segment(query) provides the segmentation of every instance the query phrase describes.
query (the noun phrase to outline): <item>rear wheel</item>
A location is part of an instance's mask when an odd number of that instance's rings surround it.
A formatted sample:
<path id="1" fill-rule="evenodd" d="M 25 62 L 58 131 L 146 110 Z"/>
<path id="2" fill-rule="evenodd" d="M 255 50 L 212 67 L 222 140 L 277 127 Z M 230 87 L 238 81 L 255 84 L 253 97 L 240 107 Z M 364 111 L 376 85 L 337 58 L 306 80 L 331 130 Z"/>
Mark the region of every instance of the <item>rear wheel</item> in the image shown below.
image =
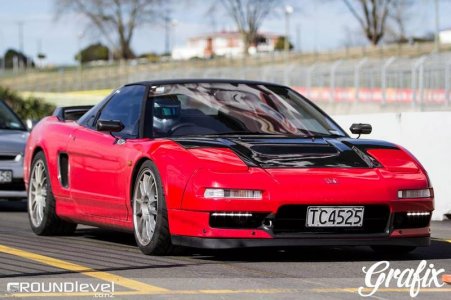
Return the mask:
<path id="1" fill-rule="evenodd" d="M 411 252 L 415 250 L 417 247 L 413 246 L 391 246 L 382 245 L 378 246 L 371 246 L 372 250 L 376 252 L 381 254 L 390 255 L 406 254 Z"/>
<path id="2" fill-rule="evenodd" d="M 52 192 L 46 159 L 43 153 L 39 151 L 34 158 L 32 164 L 30 175 L 28 195 L 28 214 L 31 227 L 34 233 L 38 235 L 46 235 L 69 234 L 73 233 L 75 231 L 77 224 L 68 222 L 61 219 L 56 215 L 55 207 L 56 207 L 55 199 Z"/>
<path id="3" fill-rule="evenodd" d="M 135 182 L 132 202 L 133 208 L 134 236 L 138 246 L 143 253 L 149 255 L 164 255 L 173 252 L 174 247 L 171 243 L 171 238 L 169 232 L 167 210 L 161 180 L 156 166 L 150 161 L 144 162 L 139 171 Z"/>

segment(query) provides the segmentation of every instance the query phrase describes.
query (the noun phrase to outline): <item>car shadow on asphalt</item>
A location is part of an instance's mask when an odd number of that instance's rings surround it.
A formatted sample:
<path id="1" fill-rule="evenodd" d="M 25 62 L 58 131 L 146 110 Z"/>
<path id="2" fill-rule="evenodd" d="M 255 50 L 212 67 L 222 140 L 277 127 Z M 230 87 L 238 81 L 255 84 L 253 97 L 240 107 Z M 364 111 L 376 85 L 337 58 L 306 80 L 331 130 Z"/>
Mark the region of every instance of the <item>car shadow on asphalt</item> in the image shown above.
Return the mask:
<path id="1" fill-rule="evenodd" d="M 360 247 L 349 247 L 343 246 L 337 247 L 327 246 L 316 247 L 312 246 L 287 248 L 281 249 L 242 249 L 213 251 L 201 251 L 201 258 L 205 260 L 224 261 L 253 262 L 324 262 L 357 261 L 370 261 L 393 260 L 403 261 L 412 260 L 423 260 L 446 259 L 451 258 L 451 243 L 433 240 L 430 247 L 421 247 L 410 253 L 406 254 L 382 254 L 374 252 L 368 247 L 358 246 Z"/>
<path id="2" fill-rule="evenodd" d="M 416 260 L 451 259 L 451 243 L 438 240 L 433 240 L 430 247 L 422 247 L 418 248 L 412 253 L 400 255 L 389 255 L 376 253 L 368 247 L 306 247 L 276 248 L 258 248 L 223 250 L 217 250 L 195 249 L 187 248 L 178 256 L 183 256 L 208 261 L 227 261 L 250 262 L 319 262 L 323 261 L 327 262 L 346 261 L 369 261 L 392 260 Z M 128 247 L 137 247 L 133 235 L 129 233 L 120 232 L 92 227 L 83 226 L 75 232 L 74 236 L 85 239 L 91 239 L 95 241 L 102 241 Z M 27 212 L 27 201 L 12 201 L 0 200 L 0 212 Z"/>
<path id="3" fill-rule="evenodd" d="M 82 228 L 77 229 L 74 235 L 90 239 L 97 240 L 119 244 L 129 246 L 137 247 L 133 234 L 123 232 L 91 227 L 93 228 Z"/>
<path id="4" fill-rule="evenodd" d="M 392 260 L 416 260 L 451 259 L 451 243 L 443 241 L 433 240 L 430 247 L 420 247 L 411 253 L 399 255 L 393 254 L 379 254 L 373 251 L 368 247 L 332 247 L 334 246 L 327 247 L 323 246 L 319 247 L 308 246 L 302 247 L 274 248 L 253 248 L 222 250 L 216 250 L 185 248 L 180 256 L 189 257 L 206 261 L 231 261 L 254 262 L 289 262 L 336 261 L 369 261 Z M 81 237 L 135 247 L 137 248 L 133 235 L 128 233 L 124 233 L 95 228 L 78 229 L 76 235 Z"/>
<path id="5" fill-rule="evenodd" d="M 27 202 L 24 200 L 26 199 L 20 200 L 8 200 L 0 199 L 0 212 L 26 212 L 27 210 Z"/>

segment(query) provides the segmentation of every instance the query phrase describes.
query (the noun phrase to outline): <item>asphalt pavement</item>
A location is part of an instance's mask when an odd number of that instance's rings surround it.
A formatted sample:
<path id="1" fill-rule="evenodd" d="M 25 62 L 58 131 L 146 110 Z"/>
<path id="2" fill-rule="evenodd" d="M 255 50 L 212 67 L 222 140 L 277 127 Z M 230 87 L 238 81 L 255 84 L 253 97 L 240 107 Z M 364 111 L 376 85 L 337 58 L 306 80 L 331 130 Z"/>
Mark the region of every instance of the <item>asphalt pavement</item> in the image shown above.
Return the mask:
<path id="1" fill-rule="evenodd" d="M 179 256 L 156 257 L 143 255 L 136 246 L 132 235 L 83 226 L 79 226 L 75 234 L 70 236 L 41 237 L 34 235 L 29 228 L 25 202 L 14 202 L 0 201 L 0 298 L 29 299 L 86 299 L 95 298 L 136 299 L 363 299 L 357 290 L 362 287 L 361 293 L 368 294 L 374 289 L 365 284 L 365 274 L 362 269 L 368 270 L 373 264 L 388 261 L 388 269 L 375 275 L 366 283 L 373 284 L 382 276 L 389 275 L 389 270 L 398 269 L 408 275 L 407 269 L 417 270 L 422 261 L 426 263 L 420 277 L 430 287 L 421 287 L 415 299 L 451 299 L 451 285 L 447 284 L 438 287 L 432 279 L 436 273 L 440 285 L 443 274 L 451 274 L 451 221 L 432 222 L 432 246 L 425 248 L 420 248 L 408 255 L 390 256 L 377 255 L 367 247 L 309 247 L 282 249 L 253 249 L 224 251 L 198 250 L 192 249 Z M 370 299 L 411 299 L 410 279 L 404 276 L 404 286 L 398 286 L 397 279 L 385 280 Z"/>

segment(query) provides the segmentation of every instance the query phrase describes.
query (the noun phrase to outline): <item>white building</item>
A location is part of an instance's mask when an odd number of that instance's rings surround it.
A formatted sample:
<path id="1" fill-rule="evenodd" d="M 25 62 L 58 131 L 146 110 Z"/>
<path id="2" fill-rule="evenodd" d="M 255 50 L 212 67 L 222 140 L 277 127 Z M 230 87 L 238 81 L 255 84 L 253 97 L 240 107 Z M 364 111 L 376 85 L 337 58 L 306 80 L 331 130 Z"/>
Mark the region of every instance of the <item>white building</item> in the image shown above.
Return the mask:
<path id="1" fill-rule="evenodd" d="M 451 44 L 451 28 L 447 28 L 449 29 L 445 29 L 439 32 L 439 39 L 441 44 Z"/>
<path id="2" fill-rule="evenodd" d="M 182 47 L 174 48 L 172 52 L 172 59 L 188 59 L 196 57 L 201 58 L 208 58 L 215 56 L 236 57 L 242 55 L 244 51 L 244 44 L 241 33 L 234 31 L 224 31 L 220 32 L 208 34 L 195 37 L 189 39 L 186 47 Z M 265 33 L 258 33 L 258 41 L 256 45 L 252 45 L 249 49 L 249 54 L 254 54 L 258 52 L 270 52 L 274 51 L 276 43 L 280 36 L 278 35 Z"/>

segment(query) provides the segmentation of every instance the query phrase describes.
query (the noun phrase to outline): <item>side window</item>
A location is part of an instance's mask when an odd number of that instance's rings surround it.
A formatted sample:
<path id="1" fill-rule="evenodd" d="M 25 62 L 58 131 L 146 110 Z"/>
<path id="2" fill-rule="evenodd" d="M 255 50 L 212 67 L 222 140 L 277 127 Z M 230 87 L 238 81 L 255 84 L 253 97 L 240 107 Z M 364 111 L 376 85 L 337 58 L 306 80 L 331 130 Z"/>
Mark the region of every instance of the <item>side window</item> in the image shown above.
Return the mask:
<path id="1" fill-rule="evenodd" d="M 101 112 L 99 119 L 104 120 L 114 120 L 121 121 L 125 127 L 118 135 L 125 137 L 132 138 L 138 137 L 139 131 L 140 111 L 141 113 L 142 104 L 146 88 L 140 85 L 136 85 L 134 86 L 126 86 L 117 91 Z"/>
<path id="2" fill-rule="evenodd" d="M 110 98 L 110 96 L 108 96 L 99 103 L 92 108 L 87 112 L 77 121 L 80 125 L 91 129 L 95 129 L 95 125 L 94 122 L 98 112 L 105 104 Z"/>

